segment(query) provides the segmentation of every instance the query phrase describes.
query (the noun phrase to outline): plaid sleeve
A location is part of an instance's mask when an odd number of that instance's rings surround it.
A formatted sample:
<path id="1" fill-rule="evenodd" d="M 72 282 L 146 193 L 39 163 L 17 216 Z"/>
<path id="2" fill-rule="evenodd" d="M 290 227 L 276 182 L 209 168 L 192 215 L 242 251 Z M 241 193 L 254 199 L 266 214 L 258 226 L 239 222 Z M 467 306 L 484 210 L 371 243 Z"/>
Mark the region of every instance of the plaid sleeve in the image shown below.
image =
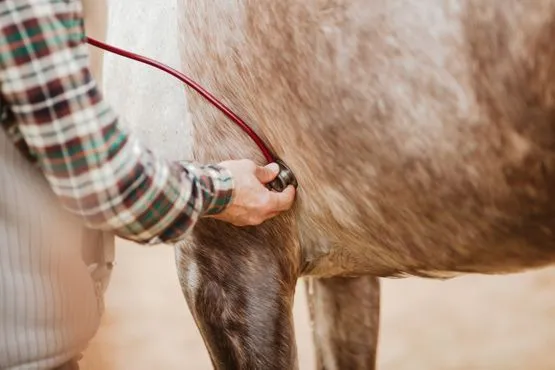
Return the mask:
<path id="1" fill-rule="evenodd" d="M 30 0 L 0 0 L 0 96 L 9 108 L 7 122 L 2 123 L 18 146 L 27 150 L 29 157 L 35 159 L 53 190 L 66 209 L 82 217 L 88 226 L 114 232 L 120 237 L 146 244 L 173 242 L 182 238 L 202 215 L 219 213 L 232 201 L 233 183 L 230 173 L 215 164 L 202 166 L 166 161 L 154 155 L 131 133 L 127 132 L 118 123 L 118 119 L 97 88 L 88 68 L 88 51 L 85 43 L 80 1 Z"/>

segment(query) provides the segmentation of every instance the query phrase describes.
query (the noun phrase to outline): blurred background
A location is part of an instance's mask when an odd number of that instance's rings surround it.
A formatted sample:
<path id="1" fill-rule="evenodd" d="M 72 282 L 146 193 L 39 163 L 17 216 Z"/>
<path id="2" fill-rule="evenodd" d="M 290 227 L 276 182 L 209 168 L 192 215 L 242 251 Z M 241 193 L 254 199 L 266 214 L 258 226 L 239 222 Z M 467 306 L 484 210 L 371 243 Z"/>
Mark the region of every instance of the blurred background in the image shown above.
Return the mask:
<path id="1" fill-rule="evenodd" d="M 541 370 L 555 369 L 555 357 L 551 352 L 555 346 L 555 268 L 517 275 L 498 277 L 468 276 L 445 282 L 416 279 L 382 280 L 382 308 L 379 359 L 379 370 Z M 83 370 L 152 370 L 211 369 L 209 358 L 178 285 L 172 249 L 166 246 L 144 247 L 117 240 L 116 265 L 106 298 L 106 311 L 101 329 L 85 354 L 82 364 Z M 145 65 L 108 53 L 105 57 L 104 78 L 104 93 L 120 114 L 124 123 L 140 134 L 155 151 L 170 158 L 180 159 L 188 157 L 189 132 L 186 115 L 187 109 L 182 84 L 172 77 Z M 157 59 L 179 69 L 175 12 L 175 0 L 109 0 L 108 43 Z M 304 290 L 300 284 L 297 294 L 295 309 L 296 331 L 301 369 L 314 369 L 314 360 Z"/>

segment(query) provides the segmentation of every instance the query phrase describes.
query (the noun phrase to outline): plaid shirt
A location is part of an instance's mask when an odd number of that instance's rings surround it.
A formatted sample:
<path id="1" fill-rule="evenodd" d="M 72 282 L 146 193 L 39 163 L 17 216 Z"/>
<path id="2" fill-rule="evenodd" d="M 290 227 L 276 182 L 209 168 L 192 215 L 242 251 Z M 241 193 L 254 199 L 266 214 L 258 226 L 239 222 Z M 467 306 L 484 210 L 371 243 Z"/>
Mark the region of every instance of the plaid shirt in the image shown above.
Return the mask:
<path id="1" fill-rule="evenodd" d="M 183 238 L 201 216 L 221 212 L 231 201 L 233 193 L 233 181 L 228 171 L 216 165 L 195 166 L 191 163 L 168 162 L 154 155 L 133 134 L 124 130 L 114 112 L 100 94 L 88 68 L 88 51 L 84 36 L 81 2 L 77 0 L 0 0 L 0 97 L 5 108 L 1 119 L 3 127 L 24 155 L 39 166 L 53 190 L 65 208 L 81 217 L 88 226 L 114 232 L 120 237 L 144 244 L 174 242 Z"/>

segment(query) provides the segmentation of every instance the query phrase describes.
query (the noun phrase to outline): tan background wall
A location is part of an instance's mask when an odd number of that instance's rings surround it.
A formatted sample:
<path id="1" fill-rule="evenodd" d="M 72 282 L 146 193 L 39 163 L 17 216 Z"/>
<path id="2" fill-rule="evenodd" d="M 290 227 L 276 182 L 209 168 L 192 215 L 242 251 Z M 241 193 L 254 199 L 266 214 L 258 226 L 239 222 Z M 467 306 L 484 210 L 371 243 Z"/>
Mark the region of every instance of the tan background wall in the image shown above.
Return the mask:
<path id="1" fill-rule="evenodd" d="M 555 268 L 526 274 L 504 277 L 466 277 L 447 282 L 413 279 L 401 281 L 383 281 L 381 346 L 379 354 L 380 370 L 448 370 L 463 369 L 486 370 L 555 369 L 555 358 L 552 354 L 555 342 Z M 145 248 L 119 241 L 116 268 L 107 296 L 107 312 L 101 329 L 86 355 L 83 365 L 85 370 L 211 369 L 208 357 L 177 283 L 172 250 L 168 247 Z M 137 131 L 159 153 L 175 158 L 187 158 L 188 127 L 185 118 L 186 105 L 180 82 L 149 67 L 112 55 L 105 57 L 104 77 L 106 94 L 127 124 Z M 109 42 L 155 58 L 174 67 L 179 67 L 175 31 L 175 0 L 108 0 L 110 12 Z M 312 348 L 303 289 L 299 289 L 295 308 L 298 343 L 302 369 L 313 369 Z"/>

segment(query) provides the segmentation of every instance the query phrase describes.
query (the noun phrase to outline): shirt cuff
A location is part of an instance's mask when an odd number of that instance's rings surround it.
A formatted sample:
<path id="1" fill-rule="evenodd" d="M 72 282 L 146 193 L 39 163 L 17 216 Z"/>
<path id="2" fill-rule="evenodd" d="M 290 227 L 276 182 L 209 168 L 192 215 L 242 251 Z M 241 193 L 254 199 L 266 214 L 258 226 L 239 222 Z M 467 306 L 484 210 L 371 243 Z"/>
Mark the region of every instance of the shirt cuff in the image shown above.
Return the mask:
<path id="1" fill-rule="evenodd" d="M 234 184 L 231 172 L 227 169 L 219 165 L 214 164 L 206 165 L 196 165 L 190 162 L 180 162 L 181 165 L 199 181 L 200 189 L 203 194 L 203 202 L 201 211 L 201 215 L 215 215 L 223 212 L 226 208 L 234 200 Z"/>

